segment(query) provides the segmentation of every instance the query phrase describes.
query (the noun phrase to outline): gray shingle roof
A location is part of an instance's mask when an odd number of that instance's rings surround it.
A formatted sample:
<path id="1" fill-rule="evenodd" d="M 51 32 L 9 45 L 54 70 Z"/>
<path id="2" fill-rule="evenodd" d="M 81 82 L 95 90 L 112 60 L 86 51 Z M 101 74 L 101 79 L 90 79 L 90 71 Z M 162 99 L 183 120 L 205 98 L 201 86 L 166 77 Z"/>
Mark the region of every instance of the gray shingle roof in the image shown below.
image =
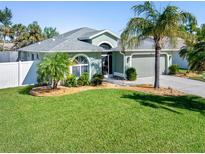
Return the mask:
<path id="1" fill-rule="evenodd" d="M 97 30 L 85 27 L 81 28 L 79 28 L 60 35 L 53 38 L 42 41 L 19 49 L 19 51 L 36 52 L 103 52 L 107 52 L 108 50 L 104 50 L 103 48 L 89 43 L 84 40 L 86 40 L 93 36 L 97 34 L 103 33 L 107 30 Z M 146 39 L 141 41 L 140 45 L 136 47 L 133 49 L 129 49 L 126 51 L 137 51 L 150 50 L 154 49 L 154 43 L 153 39 L 149 38 L 151 39 Z M 177 44 L 175 47 L 170 44 L 169 39 L 164 44 L 161 50 L 170 49 L 170 50 L 174 49 L 178 50 L 179 49 L 183 46 L 185 45 L 183 40 L 182 39 L 178 39 Z M 120 51 L 121 49 L 120 45 L 117 46 L 119 47 L 109 50 L 110 51 Z"/>
<path id="2" fill-rule="evenodd" d="M 79 39 L 80 40 L 85 40 L 89 39 L 89 37 L 104 31 L 105 30 L 95 30 L 93 31 L 88 32 L 84 34 L 82 35 L 84 36 L 80 36 Z"/>
<path id="3" fill-rule="evenodd" d="M 90 36 L 98 33 L 101 32 L 101 31 L 85 27 L 77 29 L 76 29 L 60 35 L 53 38 L 42 41 L 19 49 L 19 51 L 38 52 L 93 52 L 91 51 L 99 52 L 97 51 L 103 52 L 104 50 L 102 47 L 96 46 L 84 41 L 83 41 L 78 38 L 88 37 Z"/>

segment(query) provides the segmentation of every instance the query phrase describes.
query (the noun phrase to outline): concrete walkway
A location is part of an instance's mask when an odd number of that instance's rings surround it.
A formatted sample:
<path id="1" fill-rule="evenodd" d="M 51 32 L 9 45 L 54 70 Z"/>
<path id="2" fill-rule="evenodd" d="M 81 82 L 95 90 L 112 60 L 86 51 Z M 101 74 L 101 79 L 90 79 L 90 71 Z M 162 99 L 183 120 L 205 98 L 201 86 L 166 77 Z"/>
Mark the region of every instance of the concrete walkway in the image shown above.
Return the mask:
<path id="1" fill-rule="evenodd" d="M 189 94 L 197 95 L 205 98 L 205 82 L 198 81 L 184 78 L 172 76 L 166 75 L 161 75 L 160 78 L 160 86 L 163 87 L 170 87 L 186 93 Z M 153 84 L 154 82 L 154 77 L 142 77 L 144 78 L 139 78 L 135 81 L 116 80 L 114 79 L 106 79 L 106 81 L 116 84 L 124 86 L 136 85 L 141 84 Z"/>

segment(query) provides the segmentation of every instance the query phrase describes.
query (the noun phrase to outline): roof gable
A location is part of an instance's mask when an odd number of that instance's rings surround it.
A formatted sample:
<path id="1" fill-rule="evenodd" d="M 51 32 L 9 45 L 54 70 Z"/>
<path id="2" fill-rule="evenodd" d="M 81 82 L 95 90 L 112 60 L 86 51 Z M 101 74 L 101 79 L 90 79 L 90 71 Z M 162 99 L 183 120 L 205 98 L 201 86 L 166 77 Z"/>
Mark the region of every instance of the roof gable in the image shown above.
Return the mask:
<path id="1" fill-rule="evenodd" d="M 114 37 L 116 40 L 119 40 L 119 36 L 118 36 L 109 30 L 98 30 L 100 31 L 95 31 L 88 33 L 87 33 L 84 35 L 80 37 L 79 36 L 79 40 L 90 40 L 103 34 L 107 33 Z"/>

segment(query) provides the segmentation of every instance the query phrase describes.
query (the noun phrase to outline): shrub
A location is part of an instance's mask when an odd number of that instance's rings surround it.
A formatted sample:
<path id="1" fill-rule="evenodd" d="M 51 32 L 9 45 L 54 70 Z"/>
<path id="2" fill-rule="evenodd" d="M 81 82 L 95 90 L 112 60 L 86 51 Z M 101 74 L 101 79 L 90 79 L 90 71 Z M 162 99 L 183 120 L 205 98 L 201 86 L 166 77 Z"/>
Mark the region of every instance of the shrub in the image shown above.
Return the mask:
<path id="1" fill-rule="evenodd" d="M 179 66 L 176 64 L 174 64 L 170 66 L 169 69 L 169 74 L 175 74 L 179 72 Z"/>
<path id="2" fill-rule="evenodd" d="M 137 76 L 136 69 L 134 68 L 128 68 L 126 71 L 127 80 L 133 81 L 136 80 Z"/>
<path id="3" fill-rule="evenodd" d="M 90 84 L 89 79 L 89 74 L 87 73 L 82 73 L 78 80 L 77 79 L 77 83 L 80 87 L 81 86 L 89 85 Z"/>
<path id="4" fill-rule="evenodd" d="M 43 59 L 39 65 L 38 64 L 38 69 L 37 71 L 38 75 L 38 79 L 39 83 L 47 83 L 51 84 L 53 89 L 56 88 L 60 80 L 63 80 L 66 74 L 67 76 L 68 72 L 68 67 L 71 63 L 71 62 L 68 58 L 68 54 L 66 53 L 55 53 L 53 54 L 49 54 L 43 58 Z"/>
<path id="5" fill-rule="evenodd" d="M 37 77 L 37 81 L 39 86 L 46 86 L 50 84 L 50 82 L 48 76 L 43 73 L 44 72 L 37 71 L 38 76 Z"/>
<path id="6" fill-rule="evenodd" d="M 91 84 L 95 86 L 100 85 L 102 84 L 103 76 L 102 74 L 97 74 L 97 73 L 93 75 L 91 82 Z"/>
<path id="7" fill-rule="evenodd" d="M 77 87 L 77 77 L 74 75 L 69 75 L 65 81 L 64 82 L 64 86 L 69 87 Z"/>

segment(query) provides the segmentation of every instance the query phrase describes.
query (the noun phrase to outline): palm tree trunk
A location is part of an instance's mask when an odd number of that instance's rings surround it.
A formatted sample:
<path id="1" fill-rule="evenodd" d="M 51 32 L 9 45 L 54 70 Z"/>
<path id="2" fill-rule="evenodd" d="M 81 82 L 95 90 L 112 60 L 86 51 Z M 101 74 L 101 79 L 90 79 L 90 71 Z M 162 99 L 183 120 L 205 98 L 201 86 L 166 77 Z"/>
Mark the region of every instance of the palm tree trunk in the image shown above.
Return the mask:
<path id="1" fill-rule="evenodd" d="M 156 88 L 160 88 L 160 55 L 161 47 L 159 41 L 157 41 L 155 47 L 155 79 L 154 86 L 155 90 Z"/>

